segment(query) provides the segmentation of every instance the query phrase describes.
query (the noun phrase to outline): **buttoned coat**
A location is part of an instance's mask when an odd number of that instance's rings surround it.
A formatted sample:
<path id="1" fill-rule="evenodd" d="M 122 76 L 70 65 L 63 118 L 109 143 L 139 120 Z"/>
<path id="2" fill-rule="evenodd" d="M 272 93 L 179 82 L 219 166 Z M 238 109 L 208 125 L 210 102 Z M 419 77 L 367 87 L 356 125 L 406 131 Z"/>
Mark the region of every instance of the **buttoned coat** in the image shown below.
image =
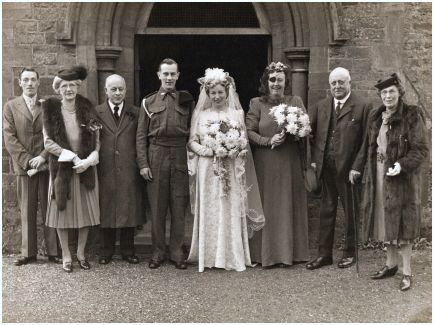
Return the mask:
<path id="1" fill-rule="evenodd" d="M 383 188 L 383 197 L 386 241 L 392 241 L 398 239 L 411 240 L 416 238 L 419 234 L 421 215 L 421 193 L 422 185 L 421 165 L 427 157 L 429 150 L 427 135 L 428 134 L 423 113 L 419 107 L 406 104 L 400 100 L 397 111 L 389 118 L 389 128 L 386 134 L 387 140 L 385 171 L 394 166 L 395 161 L 401 165 L 401 173 L 393 177 L 384 175 Z M 373 110 L 369 117 L 368 140 L 368 150 L 366 170 L 363 180 L 363 192 L 362 211 L 364 230 L 364 240 L 370 238 L 373 233 L 377 168 L 377 139 L 382 123 L 382 114 L 385 110 L 385 105 Z"/>
<path id="2" fill-rule="evenodd" d="M 7 102 L 4 107 L 3 116 L 3 132 L 5 145 L 7 150 L 12 158 L 13 164 L 13 172 L 17 175 L 27 175 L 25 170 L 29 169 L 28 161 L 39 155 L 47 159 L 49 153 L 44 149 L 44 145 L 42 129 L 42 113 L 41 104 L 37 98 L 33 117 L 26 104 L 23 95 Z"/>
<path id="3" fill-rule="evenodd" d="M 110 107 L 107 101 L 95 108 L 95 116 L 101 123 L 103 127 L 100 131 L 100 144 L 98 172 L 100 196 L 101 222 L 101 227 L 106 228 L 111 228 L 134 227 L 145 223 L 144 181 L 140 175 L 136 160 L 136 135 L 139 113 L 139 109 L 135 106 L 124 104 L 123 110 L 119 124 L 117 126 Z"/>
<path id="4" fill-rule="evenodd" d="M 362 173 L 366 159 L 366 139 L 367 121 L 372 105 L 366 102 L 352 92 L 342 108 L 337 120 L 333 136 L 333 142 L 337 172 L 337 177 L 341 180 L 348 181 L 349 173 L 352 169 Z M 311 140 L 312 160 L 317 166 L 317 177 L 320 178 L 322 173 L 327 140 L 332 114 L 334 108 L 333 97 L 329 97 L 320 101 L 308 110 L 309 117 L 311 122 L 312 132 L 313 137 Z"/>

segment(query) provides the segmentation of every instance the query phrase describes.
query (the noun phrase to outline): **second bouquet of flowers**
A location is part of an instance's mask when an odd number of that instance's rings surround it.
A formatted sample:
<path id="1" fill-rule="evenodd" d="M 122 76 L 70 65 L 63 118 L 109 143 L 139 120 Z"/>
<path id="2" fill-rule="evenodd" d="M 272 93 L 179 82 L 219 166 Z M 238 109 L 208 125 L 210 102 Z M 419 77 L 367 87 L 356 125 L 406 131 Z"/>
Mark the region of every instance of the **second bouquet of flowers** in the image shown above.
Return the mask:
<path id="1" fill-rule="evenodd" d="M 271 108 L 269 113 L 274 119 L 277 123 L 281 129 L 281 133 L 288 133 L 292 135 L 297 139 L 305 137 L 309 135 L 311 131 L 310 122 L 308 114 L 303 111 L 300 107 L 293 106 L 289 106 L 285 104 L 281 104 Z"/>

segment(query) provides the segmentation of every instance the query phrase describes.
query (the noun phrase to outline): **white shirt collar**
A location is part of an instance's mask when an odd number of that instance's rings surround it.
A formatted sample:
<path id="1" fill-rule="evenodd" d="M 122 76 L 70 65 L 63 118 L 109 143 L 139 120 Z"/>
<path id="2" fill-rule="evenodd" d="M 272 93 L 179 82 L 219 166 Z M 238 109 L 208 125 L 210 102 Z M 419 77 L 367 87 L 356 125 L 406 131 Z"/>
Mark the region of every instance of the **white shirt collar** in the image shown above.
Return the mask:
<path id="1" fill-rule="evenodd" d="M 347 96 L 342 99 L 339 99 L 339 100 L 335 98 L 334 99 L 334 107 L 337 107 L 338 102 L 342 103 L 341 104 L 341 106 L 342 108 L 350 96 L 351 94 L 351 90 L 347 95 Z"/>
<path id="2" fill-rule="evenodd" d="M 124 100 L 120 105 L 117 105 L 113 104 L 109 99 L 108 101 L 109 105 L 113 114 L 114 114 L 114 107 L 117 106 L 119 107 L 119 110 L 118 113 L 120 117 L 124 104 Z"/>
<path id="3" fill-rule="evenodd" d="M 22 95 L 27 105 L 31 104 L 35 105 L 36 103 L 36 97 L 37 97 L 36 95 L 32 97 L 29 97 L 23 94 Z"/>

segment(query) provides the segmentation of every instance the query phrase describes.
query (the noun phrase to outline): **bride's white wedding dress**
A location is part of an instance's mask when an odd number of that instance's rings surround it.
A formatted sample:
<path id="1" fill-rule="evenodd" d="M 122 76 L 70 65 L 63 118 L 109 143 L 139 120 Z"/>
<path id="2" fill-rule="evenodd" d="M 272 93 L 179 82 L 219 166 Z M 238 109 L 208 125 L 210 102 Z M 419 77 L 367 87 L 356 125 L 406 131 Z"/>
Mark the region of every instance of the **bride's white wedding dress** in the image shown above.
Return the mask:
<path id="1" fill-rule="evenodd" d="M 225 158 L 225 165 L 229 187 L 225 195 L 222 182 L 214 172 L 213 157 L 205 157 L 198 155 L 203 150 L 202 141 L 207 132 L 206 123 L 210 120 L 216 120 L 225 117 L 238 121 L 243 121 L 243 111 L 218 112 L 208 109 L 200 113 L 195 134 L 190 134 L 189 149 L 199 157 L 195 164 L 195 182 L 191 183 L 194 187 L 191 192 L 193 205 L 194 222 L 191 247 L 188 262 L 198 262 L 199 272 L 203 272 L 205 267 L 209 268 L 214 267 L 230 270 L 242 271 L 251 264 L 248 240 L 247 222 L 246 217 L 248 213 L 245 202 L 246 186 L 244 168 L 244 158 Z M 239 116 L 230 116 L 235 114 Z"/>

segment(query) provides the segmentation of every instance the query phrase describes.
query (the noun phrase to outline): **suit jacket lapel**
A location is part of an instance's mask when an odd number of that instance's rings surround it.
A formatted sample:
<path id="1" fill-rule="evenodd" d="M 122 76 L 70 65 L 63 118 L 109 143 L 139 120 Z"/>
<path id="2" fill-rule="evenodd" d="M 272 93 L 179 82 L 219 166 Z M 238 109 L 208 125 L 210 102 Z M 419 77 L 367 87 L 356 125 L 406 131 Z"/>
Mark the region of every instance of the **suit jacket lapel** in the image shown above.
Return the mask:
<path id="1" fill-rule="evenodd" d="M 338 117 L 337 116 L 338 121 L 340 119 L 351 111 L 352 107 L 353 105 L 354 107 L 354 103 L 352 99 L 352 93 L 349 98 L 347 100 L 342 108 L 340 113 Z"/>
<path id="2" fill-rule="evenodd" d="M 321 129 L 328 131 L 328 129 L 330 122 L 331 115 L 333 107 L 333 97 L 331 98 L 328 99 L 330 100 L 325 101 L 324 106 L 320 108 L 321 113 L 322 113 L 321 121 L 323 122 L 323 128 Z"/>
<path id="3" fill-rule="evenodd" d="M 27 118 L 31 121 L 33 122 L 33 117 L 28 108 L 23 97 L 24 96 L 20 96 L 18 102 L 17 109 Z"/>
<path id="4" fill-rule="evenodd" d="M 105 105 L 100 105 L 97 110 L 99 115 L 101 119 L 106 125 L 111 132 L 116 133 L 117 129 L 116 123 L 114 119 L 113 114 L 109 106 L 108 102 L 106 102 Z"/>
<path id="5" fill-rule="evenodd" d="M 130 108 L 124 101 L 124 105 L 123 110 L 121 115 L 121 119 L 119 123 L 118 129 L 118 133 L 120 133 L 129 125 L 130 121 L 129 115 L 131 112 L 130 113 Z"/>
<path id="6" fill-rule="evenodd" d="M 40 98 L 38 97 L 37 96 L 35 105 L 34 110 L 33 122 L 36 122 L 39 117 L 41 114 L 42 110 L 42 106 L 39 100 Z"/>

